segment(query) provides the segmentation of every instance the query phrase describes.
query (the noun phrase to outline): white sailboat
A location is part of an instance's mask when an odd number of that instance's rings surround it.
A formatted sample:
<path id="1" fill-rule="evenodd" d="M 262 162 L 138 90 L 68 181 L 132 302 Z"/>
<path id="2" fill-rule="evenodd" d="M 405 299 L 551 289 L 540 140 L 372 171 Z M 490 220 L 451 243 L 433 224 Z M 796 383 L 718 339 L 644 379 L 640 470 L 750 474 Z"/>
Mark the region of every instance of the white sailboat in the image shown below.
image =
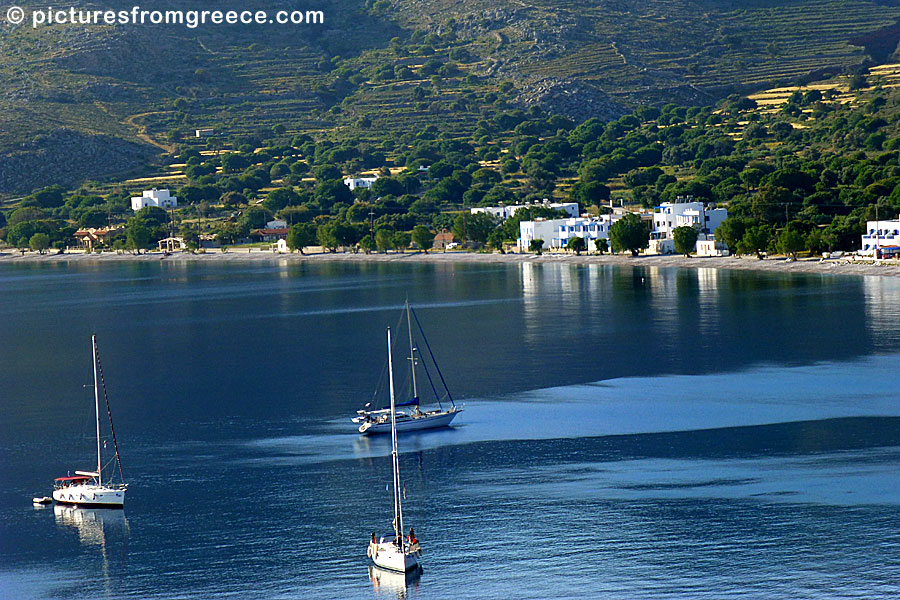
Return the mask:
<path id="1" fill-rule="evenodd" d="M 368 549 L 368 555 L 376 566 L 388 570 L 404 573 L 419 569 L 418 557 L 421 553 L 421 549 L 411 527 L 408 538 L 404 533 L 399 462 L 396 421 L 394 417 L 395 402 L 392 369 L 390 328 L 387 332 L 388 356 L 388 368 L 389 376 L 392 448 L 393 488 L 393 501 L 394 505 L 393 534 L 386 534 L 377 539 L 373 532 Z"/>
<path id="2" fill-rule="evenodd" d="M 104 484 L 102 473 L 102 456 L 101 447 L 99 398 L 102 369 L 98 378 L 99 361 L 97 353 L 96 336 L 92 336 L 92 346 L 97 446 L 97 463 L 95 471 L 75 471 L 75 475 L 57 478 L 54 483 L 53 498 L 57 503 L 75 505 L 81 507 L 114 508 L 123 508 L 127 485 L 124 480 L 116 442 L 105 384 L 103 388 L 111 429 L 116 462 L 122 482 L 114 484 L 110 477 Z"/>
<path id="3" fill-rule="evenodd" d="M 392 429 L 391 414 L 396 422 L 395 427 L 398 432 L 428 429 L 447 426 L 463 408 L 455 404 L 440 370 L 415 314 L 407 300 L 405 308 L 409 337 L 412 398 L 408 401 L 397 405 L 404 409 L 390 412 L 385 409 L 368 410 L 371 403 L 364 409 L 358 410 L 352 421 L 359 425 L 358 431 L 363 434 L 388 433 Z M 421 362 L 435 395 L 439 409 L 421 411 L 416 369 L 419 362 L 417 355 L 419 351 L 414 342 L 412 323 L 414 317 L 429 356 L 451 406 L 445 410 L 424 360 Z"/>

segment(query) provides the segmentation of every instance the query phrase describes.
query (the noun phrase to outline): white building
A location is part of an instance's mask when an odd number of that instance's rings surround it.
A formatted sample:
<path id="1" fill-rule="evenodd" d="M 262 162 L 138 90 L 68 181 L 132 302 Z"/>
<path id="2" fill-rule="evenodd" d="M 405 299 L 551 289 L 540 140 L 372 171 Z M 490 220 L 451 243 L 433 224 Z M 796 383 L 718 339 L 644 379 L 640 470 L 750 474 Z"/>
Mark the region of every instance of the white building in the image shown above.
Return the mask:
<path id="1" fill-rule="evenodd" d="M 557 249 L 564 248 L 571 238 L 578 237 L 585 239 L 588 251 L 595 251 L 597 239 L 609 239 L 609 230 L 612 224 L 620 219 L 623 215 L 601 215 L 601 217 L 561 219 L 526 221 L 520 222 L 520 236 L 516 244 L 520 251 L 529 249 L 531 241 L 535 239 L 543 239 L 543 249 Z"/>
<path id="2" fill-rule="evenodd" d="M 171 196 L 168 189 L 155 189 L 143 191 L 141 197 L 131 197 L 132 209 L 136 212 L 148 206 L 153 206 L 163 208 L 173 208 L 177 206 L 177 197 Z"/>
<path id="3" fill-rule="evenodd" d="M 687 226 L 698 228 L 698 240 L 707 240 L 712 238 L 716 229 L 728 217 L 726 208 L 707 209 L 703 202 L 666 202 L 654 209 L 649 251 L 653 253 L 664 254 L 674 253 L 674 243 L 672 239 L 672 231 L 678 227 Z"/>
<path id="4" fill-rule="evenodd" d="M 693 226 L 699 229 L 700 239 L 706 239 L 704 235 L 712 235 L 718 227 L 727 217 L 727 208 L 707 209 L 703 202 L 680 202 L 672 203 L 666 202 L 655 208 L 653 215 L 653 229 L 651 233 L 651 239 L 671 239 L 673 230 L 678 227 L 685 226 Z"/>
<path id="5" fill-rule="evenodd" d="M 344 180 L 344 184 L 348 186 L 351 191 L 357 188 L 361 188 L 370 189 L 372 185 L 379 177 L 364 177 L 362 178 L 348 178 Z"/>
<path id="6" fill-rule="evenodd" d="M 545 199 L 542 203 L 526 204 L 519 204 L 507 206 L 503 205 L 495 207 L 478 207 L 470 209 L 471 214 L 483 213 L 487 213 L 505 220 L 513 216 L 519 210 L 527 208 L 543 207 L 558 210 L 563 210 L 571 217 L 579 217 L 579 208 L 577 203 L 552 203 Z"/>
<path id="7" fill-rule="evenodd" d="M 900 255 L 900 216 L 895 220 L 889 220 L 867 221 L 866 232 L 862 235 L 860 255 L 882 258 L 893 257 Z"/>
<path id="8" fill-rule="evenodd" d="M 696 252 L 697 256 L 705 257 L 714 256 L 729 256 L 730 253 L 726 243 L 712 239 L 708 239 L 706 240 L 698 240 L 696 243 Z M 673 252 L 674 250 L 674 242 L 673 244 Z"/>
<path id="9" fill-rule="evenodd" d="M 197 138 L 210 137 L 214 135 L 214 129 L 210 128 L 205 128 L 201 129 L 195 129 L 195 137 Z"/>
<path id="10" fill-rule="evenodd" d="M 286 220 L 278 219 L 271 221 L 267 222 L 266 229 L 279 229 L 288 228 L 288 224 Z"/>

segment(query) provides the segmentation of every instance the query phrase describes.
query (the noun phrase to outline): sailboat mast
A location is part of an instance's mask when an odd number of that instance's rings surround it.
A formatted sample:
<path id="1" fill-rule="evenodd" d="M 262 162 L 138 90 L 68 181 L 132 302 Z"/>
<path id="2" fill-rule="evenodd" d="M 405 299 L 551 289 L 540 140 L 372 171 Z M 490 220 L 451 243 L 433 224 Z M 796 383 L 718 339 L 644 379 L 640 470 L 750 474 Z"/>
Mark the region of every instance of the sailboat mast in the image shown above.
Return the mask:
<path id="1" fill-rule="evenodd" d="M 101 464 L 101 450 L 100 427 L 99 402 L 99 392 L 97 368 L 97 359 L 96 336 L 92 334 L 92 348 L 93 364 L 95 403 L 96 429 L 97 443 L 97 473 L 98 485 L 102 485 Z"/>
<path id="2" fill-rule="evenodd" d="M 388 364 L 389 378 L 391 420 L 392 456 L 393 481 L 394 503 L 394 518 L 393 522 L 395 531 L 396 539 L 402 540 L 402 534 L 403 530 L 399 476 L 399 464 L 395 412 L 395 404 L 394 383 L 392 371 L 391 340 L 391 335 L 389 327 L 387 333 Z"/>
<path id="3" fill-rule="evenodd" d="M 412 378 L 413 394 L 413 400 L 418 400 L 414 351 L 409 302 L 407 298 L 406 305 L 409 337 L 410 353 L 410 361 Z"/>

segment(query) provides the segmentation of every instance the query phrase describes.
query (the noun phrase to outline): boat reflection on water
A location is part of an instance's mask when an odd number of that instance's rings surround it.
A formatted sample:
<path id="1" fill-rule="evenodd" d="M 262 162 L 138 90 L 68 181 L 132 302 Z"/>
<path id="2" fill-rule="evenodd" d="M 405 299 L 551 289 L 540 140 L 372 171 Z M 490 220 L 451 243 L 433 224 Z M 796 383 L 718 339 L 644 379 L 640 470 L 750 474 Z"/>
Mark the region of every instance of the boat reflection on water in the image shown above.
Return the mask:
<path id="1" fill-rule="evenodd" d="M 57 526 L 74 529 L 77 533 L 81 544 L 88 547 L 99 549 L 101 558 L 100 570 L 96 574 L 98 579 L 102 584 L 106 597 L 111 597 L 116 593 L 112 584 L 110 553 L 124 560 L 127 550 L 124 543 L 127 539 L 129 531 L 128 522 L 122 509 L 85 508 L 56 504 L 53 509 Z"/>
<path id="2" fill-rule="evenodd" d="M 418 588 L 418 583 L 423 571 L 421 567 L 404 573 L 386 570 L 370 564 L 369 568 L 369 577 L 375 592 L 380 594 L 391 595 L 395 595 L 398 599 L 403 600 L 407 598 L 409 592 L 408 587 Z"/>
<path id="3" fill-rule="evenodd" d="M 105 552 L 110 537 L 117 539 L 128 537 L 128 522 L 122 509 L 100 509 L 80 508 L 57 504 L 53 508 L 57 525 L 74 529 L 77 533 L 80 541 L 83 545 L 98 547 Z"/>

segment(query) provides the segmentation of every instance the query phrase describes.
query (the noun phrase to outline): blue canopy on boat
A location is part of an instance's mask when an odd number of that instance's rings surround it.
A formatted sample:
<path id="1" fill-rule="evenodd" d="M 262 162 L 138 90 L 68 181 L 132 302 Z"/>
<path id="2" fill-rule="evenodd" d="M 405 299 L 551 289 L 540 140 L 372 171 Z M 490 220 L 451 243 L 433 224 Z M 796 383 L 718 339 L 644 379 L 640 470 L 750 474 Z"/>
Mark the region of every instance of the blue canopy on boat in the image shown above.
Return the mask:
<path id="1" fill-rule="evenodd" d="M 416 397 L 411 400 L 403 403 L 395 403 L 395 407 L 412 406 L 414 405 L 417 406 L 419 405 L 419 399 L 420 398 Z"/>

